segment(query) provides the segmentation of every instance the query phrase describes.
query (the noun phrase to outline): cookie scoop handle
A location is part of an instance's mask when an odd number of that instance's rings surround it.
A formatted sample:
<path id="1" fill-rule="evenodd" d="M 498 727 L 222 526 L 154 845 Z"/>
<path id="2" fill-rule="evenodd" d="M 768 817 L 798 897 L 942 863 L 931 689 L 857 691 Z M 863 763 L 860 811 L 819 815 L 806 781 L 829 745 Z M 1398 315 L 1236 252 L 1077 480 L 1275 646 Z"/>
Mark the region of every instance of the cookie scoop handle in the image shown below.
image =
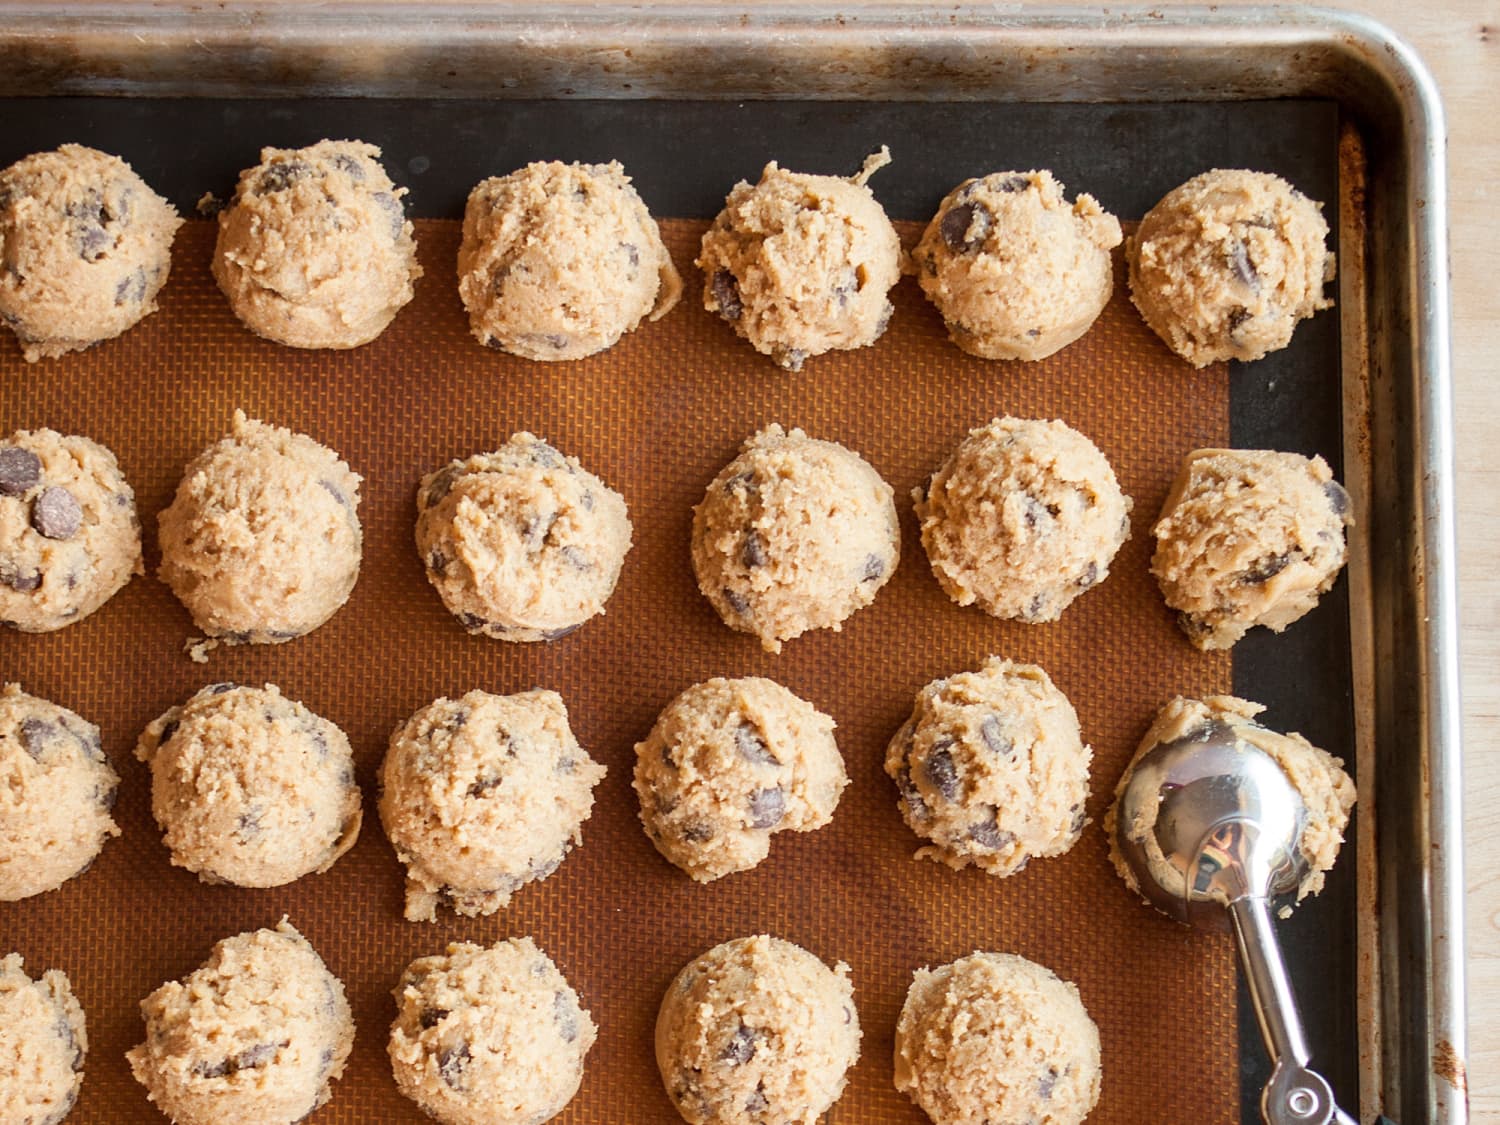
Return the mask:
<path id="1" fill-rule="evenodd" d="M 1274 932 L 1268 898 L 1248 894 L 1231 902 L 1229 912 L 1260 1028 L 1273 1062 L 1273 1073 L 1262 1094 L 1262 1113 L 1267 1125 L 1357 1125 L 1354 1119 L 1336 1107 L 1330 1083 L 1308 1067 L 1309 1053 L 1282 954 Z"/>

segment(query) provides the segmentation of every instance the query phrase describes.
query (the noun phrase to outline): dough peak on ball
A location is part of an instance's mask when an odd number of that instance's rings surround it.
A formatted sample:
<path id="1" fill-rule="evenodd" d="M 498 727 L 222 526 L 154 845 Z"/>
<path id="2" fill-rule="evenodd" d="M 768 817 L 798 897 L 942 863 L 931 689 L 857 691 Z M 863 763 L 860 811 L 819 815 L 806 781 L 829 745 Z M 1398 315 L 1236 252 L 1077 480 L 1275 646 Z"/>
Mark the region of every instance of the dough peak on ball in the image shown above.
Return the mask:
<path id="1" fill-rule="evenodd" d="M 1150 568 L 1185 634 L 1201 650 L 1231 649 L 1252 627 L 1264 626 L 1278 633 L 1312 610 L 1335 582 L 1347 559 L 1346 529 L 1354 524 L 1351 500 L 1322 458 L 1271 450 L 1202 449 L 1189 454 L 1174 481 L 1153 530 L 1157 542 Z"/>
<path id="2" fill-rule="evenodd" d="M 458 256 L 459 292 L 468 313 L 473 336 L 486 346 L 538 361 L 577 360 L 607 349 L 647 318 L 655 322 L 673 308 L 681 296 L 682 282 L 649 211 L 619 162 L 591 163 L 534 162 L 506 176 L 489 178 L 472 189 L 465 210 L 463 240 Z"/>
<path id="3" fill-rule="evenodd" d="M 169 203 L 150 188 L 122 159 L 79 144 L 65 144 L 56 150 L 29 155 L 0 172 L 0 320 L 13 330 L 28 362 L 65 355 L 121 334 L 157 309 L 156 298 L 170 274 L 172 241 L 182 221 Z"/>
<path id="4" fill-rule="evenodd" d="M 1217 169 L 1199 175 L 1171 191 L 1149 211 L 1127 247 L 1132 300 L 1148 324 L 1174 352 L 1198 368 L 1225 360 L 1253 361 L 1288 345 L 1298 322 L 1333 304 L 1323 290 L 1335 278 L 1336 260 L 1325 244 L 1330 228 L 1321 213 L 1322 206 L 1276 175 L 1261 172 Z"/>
<path id="5" fill-rule="evenodd" d="M 1113 289 L 1111 250 L 1122 242 L 1121 226 L 1092 196 L 1081 193 L 1071 205 L 1050 170 L 999 172 L 963 182 L 944 198 L 912 256 L 920 286 L 944 317 L 952 341 L 965 351 L 986 359 L 1040 360 L 1082 337 L 1107 305 Z"/>
<path id="6" fill-rule="evenodd" d="M 313 349 L 349 349 L 369 342 L 379 335 L 414 295 L 413 284 L 424 273 L 417 262 L 413 226 L 406 218 L 402 201 L 407 189 L 395 187 L 380 161 L 380 148 L 354 140 L 324 140 L 302 149 L 262 148 L 260 163 L 241 172 L 232 203 L 220 213 L 212 272 L 238 318 L 256 334 L 288 346 Z"/>
<path id="7" fill-rule="evenodd" d="M 885 147 L 866 160 L 860 172 L 849 178 L 789 171 L 770 161 L 755 186 L 741 180 L 727 196 L 725 206 L 703 237 L 697 266 L 705 273 L 704 307 L 727 321 L 740 336 L 785 369 L 799 372 L 808 357 L 871 345 L 884 333 L 893 310 L 887 294 L 900 278 L 903 255 L 896 231 L 865 181 L 891 160 Z"/>

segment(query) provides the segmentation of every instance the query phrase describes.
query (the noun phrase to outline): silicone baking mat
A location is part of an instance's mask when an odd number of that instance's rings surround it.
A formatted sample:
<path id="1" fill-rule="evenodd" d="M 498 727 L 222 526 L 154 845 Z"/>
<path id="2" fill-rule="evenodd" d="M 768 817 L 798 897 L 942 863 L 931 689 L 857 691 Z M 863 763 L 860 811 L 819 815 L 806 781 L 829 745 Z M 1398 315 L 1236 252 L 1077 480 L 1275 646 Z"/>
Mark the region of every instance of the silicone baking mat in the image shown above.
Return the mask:
<path id="1" fill-rule="evenodd" d="M 578 1096 L 557 1120 L 571 1124 L 678 1120 L 655 1071 L 651 1034 L 661 992 L 683 963 L 725 938 L 768 931 L 851 966 L 864 1037 L 862 1057 L 827 1121 L 879 1125 L 924 1119 L 891 1085 L 892 1031 L 913 970 L 982 949 L 1020 952 L 1075 982 L 1102 1033 L 1105 1075 L 1096 1123 L 1200 1125 L 1241 1119 L 1235 971 L 1231 941 L 1182 929 L 1133 899 L 1112 872 L 1099 824 L 1114 784 L 1156 708 L 1172 696 L 1230 689 L 1230 659 L 1195 652 L 1178 632 L 1148 573 L 1149 527 L 1184 454 L 1231 440 L 1231 378 L 1223 366 L 1195 372 L 1169 354 L 1130 307 L 1118 261 L 1116 297 L 1087 337 L 1040 364 L 991 364 L 960 354 L 910 278 L 895 288 L 892 327 L 874 348 L 813 358 L 800 376 L 781 373 L 702 309 L 693 259 L 703 219 L 665 219 L 663 229 L 688 288 L 681 307 L 603 354 L 577 363 L 535 365 L 477 346 L 453 285 L 459 224 L 448 217 L 417 222 L 424 276 L 415 299 L 376 342 L 350 353 L 302 353 L 255 338 L 234 319 L 208 273 L 213 225 L 192 219 L 180 233 L 160 312 L 120 339 L 64 360 L 28 367 L 8 340 L 0 351 L 0 431 L 43 425 L 96 438 L 114 450 L 135 490 L 146 533 L 148 570 L 94 617 L 51 636 L 0 635 L 0 674 L 97 722 L 122 781 L 116 817 L 123 830 L 88 873 L 50 894 L 0 907 L 0 945 L 23 952 L 29 970 L 66 969 L 88 1014 L 90 1047 L 82 1098 L 70 1122 L 151 1121 L 155 1117 L 122 1057 L 142 1036 L 137 1002 L 159 984 L 195 969 L 217 939 L 289 916 L 347 986 L 359 1032 L 349 1067 L 314 1122 L 422 1121 L 395 1088 L 385 1054 L 394 984 L 406 962 L 455 942 L 530 935 L 558 962 L 601 1027 Z M 561 692 L 581 743 L 608 768 L 580 849 L 496 916 L 415 924 L 401 920 L 402 872 L 375 816 L 375 774 L 392 727 L 433 698 L 477 688 L 506 693 L 541 685 Z M 155 525 L 189 459 L 223 433 L 233 408 L 314 435 L 363 474 L 364 567 L 351 601 L 318 632 L 284 646 L 221 648 L 201 667 L 182 653 L 192 622 L 156 577 Z M 362 839 L 330 872 L 270 891 L 208 886 L 170 864 L 149 811 L 149 774 L 130 754 L 139 731 L 162 710 L 216 680 L 275 684 L 349 733 L 367 806 Z M 773 420 L 858 450 L 897 490 L 904 556 L 890 584 L 840 632 L 810 633 L 771 657 L 749 636 L 728 631 L 697 591 L 686 551 L 692 504 L 746 436 Z M 1074 850 L 1004 880 L 918 861 L 882 764 L 885 745 L 929 679 L 978 666 L 991 653 L 1042 664 L 1074 704 L 1094 754 L 1090 825 Z M 607 614 L 553 645 L 510 645 L 465 635 L 428 586 L 412 543 L 416 481 L 451 458 L 492 448 L 523 427 L 546 437 L 624 494 L 636 539 Z M 909 497 L 969 429 L 1000 413 L 1065 419 L 1100 445 L 1135 504 L 1131 535 L 1106 580 L 1051 625 L 1025 626 L 954 606 L 935 585 L 919 543 Z M 713 675 L 769 675 L 833 716 L 851 780 L 831 825 L 813 834 L 779 833 L 761 867 L 702 886 L 658 857 L 640 827 L 630 782 L 634 745 L 678 690 Z M 953 183 L 938 170 L 918 195 L 926 209 Z M 921 225 L 899 224 L 909 246 Z"/>

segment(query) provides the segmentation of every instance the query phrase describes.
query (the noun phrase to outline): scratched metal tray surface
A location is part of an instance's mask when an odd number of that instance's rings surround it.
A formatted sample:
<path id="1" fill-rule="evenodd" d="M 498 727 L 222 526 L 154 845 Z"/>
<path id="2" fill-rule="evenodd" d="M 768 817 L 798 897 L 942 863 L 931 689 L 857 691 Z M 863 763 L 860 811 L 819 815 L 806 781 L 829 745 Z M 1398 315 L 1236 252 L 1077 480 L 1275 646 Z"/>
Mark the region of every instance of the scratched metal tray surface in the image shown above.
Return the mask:
<path id="1" fill-rule="evenodd" d="M 284 136 L 377 135 L 417 217 L 455 218 L 471 183 L 499 169 L 487 162 L 501 128 L 507 158 L 590 158 L 609 137 L 657 214 L 709 218 L 729 184 L 772 155 L 791 167 L 855 165 L 873 136 L 904 140 L 908 156 L 883 176 L 880 195 L 896 220 L 925 220 L 943 187 L 970 173 L 977 130 L 1018 166 L 1048 166 L 1125 217 L 1136 218 L 1168 188 L 1207 166 L 1274 167 L 1328 201 L 1341 260 L 1337 310 L 1300 328 L 1296 360 L 1273 358 L 1232 372 L 1229 419 L 1234 444 L 1320 450 L 1341 468 L 1366 517 L 1347 578 L 1314 629 L 1246 640 L 1234 653 L 1234 686 L 1352 762 L 1362 790 L 1356 837 L 1329 892 L 1283 927 L 1312 1038 L 1345 1106 L 1406 1121 L 1466 1121 L 1458 732 L 1442 118 L 1429 78 L 1402 44 L 1360 17 L 1301 9 L 1202 10 L 923 8 L 902 4 L 625 7 L 509 4 L 227 5 L 209 12 L 172 4 L 0 5 L 0 117 L 5 123 L 4 161 L 66 139 L 136 137 L 135 165 L 185 212 L 205 181 L 229 184 L 245 150 L 225 121 L 277 121 Z M 1253 1120 L 1265 1062 L 1253 1021 L 1242 1004 L 1244 1120 Z M 150 148 L 191 138 L 192 161 L 151 161 Z M 24 403 L 24 389 L 0 387 L 0 431 Z M 451 156 L 425 168 L 434 144 Z"/>

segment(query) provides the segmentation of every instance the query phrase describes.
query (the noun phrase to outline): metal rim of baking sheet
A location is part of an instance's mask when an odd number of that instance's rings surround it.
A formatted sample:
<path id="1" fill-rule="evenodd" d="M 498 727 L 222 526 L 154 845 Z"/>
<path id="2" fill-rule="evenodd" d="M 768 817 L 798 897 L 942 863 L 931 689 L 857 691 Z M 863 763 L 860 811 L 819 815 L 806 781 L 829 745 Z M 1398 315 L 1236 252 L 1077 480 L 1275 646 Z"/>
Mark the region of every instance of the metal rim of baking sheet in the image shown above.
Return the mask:
<path id="1" fill-rule="evenodd" d="M 1381 1109 L 1402 1121 L 1467 1121 L 1461 790 L 1444 120 L 1434 81 L 1408 46 L 1379 24 L 1352 13 L 1304 8 L 1067 8 L 862 2 L 850 4 L 660 5 L 375 3 L 292 4 L 12 3 L 0 0 L 0 95 L 516 97 L 541 98 L 768 98 L 1121 102 L 1293 97 L 1335 98 L 1360 127 L 1367 173 L 1364 199 L 1340 208 L 1346 247 L 1353 234 L 1367 268 L 1342 273 L 1346 461 L 1369 521 L 1363 543 L 1380 545 L 1351 568 L 1361 785 L 1382 785 L 1360 820 L 1363 1117 Z"/>

